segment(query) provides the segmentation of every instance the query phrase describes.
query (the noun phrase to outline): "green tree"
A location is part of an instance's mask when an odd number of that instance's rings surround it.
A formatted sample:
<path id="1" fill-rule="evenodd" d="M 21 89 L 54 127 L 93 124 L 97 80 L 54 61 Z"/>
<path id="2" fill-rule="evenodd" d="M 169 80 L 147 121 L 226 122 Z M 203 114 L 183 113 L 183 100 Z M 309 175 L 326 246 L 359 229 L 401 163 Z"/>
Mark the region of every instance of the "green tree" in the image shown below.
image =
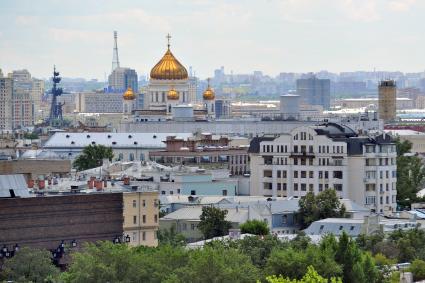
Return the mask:
<path id="1" fill-rule="evenodd" d="M 410 153 L 412 145 L 410 141 L 401 141 L 400 139 L 396 139 L 397 157 L 397 200 L 398 204 L 402 207 L 409 208 L 412 202 L 418 201 L 417 193 L 422 187 L 424 183 L 425 179 L 425 169 L 423 165 L 422 159 L 416 156 L 412 155 L 406 155 L 406 153 Z"/>
<path id="2" fill-rule="evenodd" d="M 255 220 L 249 220 L 246 222 L 240 225 L 241 233 L 247 233 L 257 235 L 265 235 L 269 234 L 269 229 L 267 223 L 264 221 L 262 221 L 254 219 Z"/>
<path id="3" fill-rule="evenodd" d="M 57 277 L 59 274 L 59 270 L 52 264 L 50 252 L 46 250 L 34 249 L 26 247 L 22 247 L 12 258 L 8 259 L 4 262 L 2 276 L 7 280 L 19 282 L 46 282 Z"/>
<path id="4" fill-rule="evenodd" d="M 343 217 L 345 214 L 345 206 L 341 204 L 335 190 L 331 189 L 328 189 L 316 195 L 312 192 L 308 192 L 305 196 L 301 197 L 299 204 L 299 217 L 302 228 L 306 228 L 313 222 L 322 219 L 332 217 Z"/>
<path id="5" fill-rule="evenodd" d="M 342 282 L 341 278 L 337 278 L 333 277 L 329 280 L 319 275 L 317 271 L 315 270 L 313 266 L 309 266 L 306 273 L 305 274 L 300 280 L 294 279 L 284 278 L 282 275 L 278 276 L 274 276 L 276 275 L 266 277 L 266 281 L 269 283 L 342 283 Z"/>
<path id="6" fill-rule="evenodd" d="M 304 250 L 297 250 L 291 247 L 284 249 L 274 249 L 267 261 L 267 264 L 265 270 L 266 274 L 274 275 L 280 275 L 295 279 L 300 279 L 303 277 L 304 273 L 308 266 L 313 266 L 322 276 L 329 277 L 342 275 L 342 269 L 340 265 L 335 262 L 332 251 L 326 249 L 322 250 L 317 245 L 310 245 Z"/>
<path id="7" fill-rule="evenodd" d="M 35 132 L 26 132 L 24 135 L 24 139 L 38 139 L 39 137 L 37 133 Z"/>
<path id="8" fill-rule="evenodd" d="M 176 232 L 176 230 L 175 225 L 174 225 L 169 228 L 171 229 L 162 229 L 158 231 L 158 240 L 160 245 L 182 246 L 186 243 L 185 237 L 181 234 Z"/>
<path id="9" fill-rule="evenodd" d="M 97 167 L 102 165 L 102 160 L 108 158 L 111 162 L 113 158 L 113 153 L 112 148 L 101 145 L 89 145 L 84 148 L 82 153 L 74 160 L 73 166 L 79 171 L 85 170 Z"/>
<path id="10" fill-rule="evenodd" d="M 250 258 L 236 249 L 213 248 L 208 246 L 201 249 L 191 251 L 189 260 L 186 266 L 175 270 L 173 274 L 167 282 L 191 282 L 195 283 L 232 282 L 256 282 L 260 276 L 258 270 L 251 262 Z"/>
<path id="11" fill-rule="evenodd" d="M 206 206 L 202 208 L 202 213 L 200 217 L 200 223 L 198 224 L 198 228 L 203 234 L 205 239 L 209 239 L 215 237 L 227 235 L 228 231 L 231 226 L 231 223 L 225 219 L 228 212 L 227 210 L 222 210 L 218 208 Z"/>
<path id="12" fill-rule="evenodd" d="M 411 264 L 410 268 L 408 269 L 413 273 L 414 279 L 415 280 L 424 280 L 425 278 L 425 261 L 419 259 L 415 259 Z"/>

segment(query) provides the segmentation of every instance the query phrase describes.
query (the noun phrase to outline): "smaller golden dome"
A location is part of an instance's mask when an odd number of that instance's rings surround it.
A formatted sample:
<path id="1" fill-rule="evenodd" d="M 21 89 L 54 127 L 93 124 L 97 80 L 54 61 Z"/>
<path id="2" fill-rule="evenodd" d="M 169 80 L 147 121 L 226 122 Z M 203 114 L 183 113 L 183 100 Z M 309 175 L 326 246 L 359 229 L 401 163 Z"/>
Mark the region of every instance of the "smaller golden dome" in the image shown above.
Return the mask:
<path id="1" fill-rule="evenodd" d="M 128 87 L 128 88 L 123 95 L 123 99 L 128 100 L 133 100 L 135 99 L 135 95 L 131 87 Z"/>
<path id="2" fill-rule="evenodd" d="M 211 88 L 209 82 L 210 81 L 208 78 L 208 86 L 206 90 L 204 91 L 203 95 L 203 99 L 206 100 L 214 100 L 215 98 L 215 94 L 213 90 Z"/>
<path id="3" fill-rule="evenodd" d="M 168 91 L 167 95 L 167 99 L 170 100 L 178 100 L 179 98 L 179 93 L 173 88 L 172 88 Z"/>

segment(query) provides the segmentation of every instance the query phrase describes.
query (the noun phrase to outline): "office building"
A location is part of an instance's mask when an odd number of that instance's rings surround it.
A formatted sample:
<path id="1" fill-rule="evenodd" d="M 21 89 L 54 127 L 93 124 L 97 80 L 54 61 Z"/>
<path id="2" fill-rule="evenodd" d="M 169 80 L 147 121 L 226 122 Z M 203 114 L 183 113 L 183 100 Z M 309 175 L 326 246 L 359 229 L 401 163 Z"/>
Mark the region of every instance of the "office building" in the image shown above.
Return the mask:
<path id="1" fill-rule="evenodd" d="M 109 91 L 113 92 L 122 93 L 126 91 L 129 87 L 135 92 L 138 93 L 138 77 L 137 72 L 133 69 L 120 67 L 116 67 L 109 76 L 108 78 L 109 86 Z"/>
<path id="2" fill-rule="evenodd" d="M 8 131 L 12 130 L 12 104 L 13 84 L 13 80 L 10 78 L 0 77 L 0 130 L 3 131 Z"/>
<path id="3" fill-rule="evenodd" d="M 185 165 L 198 166 L 205 169 L 212 168 L 224 168 L 229 169 L 232 175 L 242 175 L 249 172 L 249 160 L 247 151 L 248 146 L 232 143 L 231 139 L 226 136 L 219 136 L 206 133 L 196 136 L 185 139 L 180 137 L 168 136 L 164 142 L 166 146 L 165 150 L 157 151 L 151 151 L 149 154 L 150 159 L 162 164 L 169 165 Z"/>
<path id="4" fill-rule="evenodd" d="M 296 84 L 297 94 L 300 96 L 304 103 L 312 105 L 321 105 L 325 110 L 329 109 L 330 105 L 330 79 L 318 79 L 313 74 L 310 78 L 305 78 L 297 79 Z"/>
<path id="5" fill-rule="evenodd" d="M 251 195 L 263 195 L 273 197 L 279 196 L 288 197 L 302 197 L 309 191 L 318 193 L 326 189 L 335 189 L 339 198 L 348 198 L 378 213 L 390 214 L 396 210 L 396 155 L 396 144 L 389 134 L 381 134 L 374 137 L 370 136 L 360 136 L 346 126 L 333 123 L 329 123 L 318 126 L 302 126 L 278 137 L 272 136 L 255 137 L 252 141 L 249 149 L 251 172 Z"/>
<path id="6" fill-rule="evenodd" d="M 380 82 L 379 87 L 379 97 L 378 108 L 379 118 L 386 122 L 390 121 L 394 121 L 396 117 L 396 94 L 397 90 L 395 80 L 385 80 Z"/>
<path id="7" fill-rule="evenodd" d="M 167 136 L 178 136 L 185 138 L 192 136 L 190 133 L 158 133 L 154 134 L 150 133 L 119 133 L 97 132 L 71 133 L 67 132 L 55 132 L 44 145 L 44 149 L 46 149 L 54 152 L 62 158 L 67 159 L 74 159 L 83 151 L 84 147 L 91 145 L 101 145 L 112 148 L 114 156 L 114 160 L 125 161 L 134 161 L 136 160 L 143 161 L 148 159 L 150 151 L 156 151 L 165 148 L 165 144 L 163 142 Z"/>
<path id="8" fill-rule="evenodd" d="M 122 93 L 108 93 L 86 92 L 75 94 L 75 101 L 76 111 L 82 113 L 123 113 L 123 100 Z"/>

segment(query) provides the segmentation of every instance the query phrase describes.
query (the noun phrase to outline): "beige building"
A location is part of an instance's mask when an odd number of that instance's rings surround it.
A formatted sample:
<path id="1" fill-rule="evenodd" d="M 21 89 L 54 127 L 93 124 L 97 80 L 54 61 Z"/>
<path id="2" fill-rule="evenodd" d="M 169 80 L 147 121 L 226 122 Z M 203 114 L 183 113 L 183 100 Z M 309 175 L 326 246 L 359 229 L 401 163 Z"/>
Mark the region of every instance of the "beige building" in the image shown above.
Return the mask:
<path id="1" fill-rule="evenodd" d="M 417 153 L 424 154 L 425 152 L 425 133 L 423 132 L 416 131 L 407 129 L 402 129 L 400 130 L 386 130 L 386 132 L 391 134 L 395 136 L 395 137 L 399 137 L 401 141 L 405 141 L 406 140 L 412 143 L 411 153 Z"/>
<path id="2" fill-rule="evenodd" d="M 76 111 L 82 113 L 118 113 L 122 114 L 123 110 L 123 102 L 122 93 L 106 93 L 86 92 L 84 93 L 78 93 L 75 98 Z"/>
<path id="3" fill-rule="evenodd" d="M 380 82 L 379 89 L 379 98 L 378 107 L 379 119 L 383 119 L 384 122 L 396 120 L 396 84 L 394 80 L 385 80 Z"/>
<path id="4" fill-rule="evenodd" d="M 11 130 L 12 128 L 12 102 L 13 84 L 13 80 L 10 78 L 4 78 L 0 77 L 0 131 Z"/>
<path id="5" fill-rule="evenodd" d="M 123 227 L 124 235 L 128 235 L 130 238 L 129 245 L 134 246 L 144 245 L 145 246 L 158 246 L 157 232 L 159 228 L 159 196 L 158 192 L 148 192 L 136 191 L 134 192 L 124 192 L 123 195 L 124 210 L 123 208 L 124 218 L 124 223 Z"/>
<path id="6" fill-rule="evenodd" d="M 348 127 L 333 123 L 329 123 L 318 126 L 304 126 L 293 129 L 290 133 L 281 135 L 277 137 L 271 136 L 257 137 L 252 140 L 249 150 L 251 171 L 250 180 L 250 194 L 272 197 L 290 197 L 299 198 L 306 195 L 310 191 L 317 194 L 327 189 L 335 189 L 339 198 L 347 198 L 375 212 L 390 215 L 396 210 L 396 184 L 397 180 L 396 169 L 396 144 L 390 135 L 386 134 L 375 136 L 360 136 Z"/>

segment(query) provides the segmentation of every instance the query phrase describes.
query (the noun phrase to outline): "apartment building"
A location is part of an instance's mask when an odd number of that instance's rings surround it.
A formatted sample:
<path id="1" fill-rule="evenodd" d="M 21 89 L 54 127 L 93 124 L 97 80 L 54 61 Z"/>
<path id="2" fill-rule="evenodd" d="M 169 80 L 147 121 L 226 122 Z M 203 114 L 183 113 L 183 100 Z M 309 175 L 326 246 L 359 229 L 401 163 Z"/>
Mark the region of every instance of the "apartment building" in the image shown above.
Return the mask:
<path id="1" fill-rule="evenodd" d="M 274 137 L 268 136 L 254 138 L 251 142 L 249 151 L 250 155 L 251 183 L 250 194 L 255 195 L 293 197 L 297 198 L 303 196 L 309 191 L 318 193 L 326 189 L 335 189 L 340 198 L 347 198 L 378 213 L 391 214 L 396 208 L 396 146 L 391 136 L 387 134 L 381 134 L 374 137 L 366 136 L 358 136 L 353 130 L 346 126 L 333 123 L 328 123 L 318 126 L 302 126 L 294 129 L 287 134 Z"/>
<path id="2" fill-rule="evenodd" d="M 135 191 L 133 192 L 123 192 L 124 214 L 124 234 L 129 236 L 129 245 L 134 246 L 144 245 L 145 246 L 158 246 L 157 232 L 159 228 L 159 201 L 158 199 L 159 195 L 157 191 L 147 192 Z"/>

